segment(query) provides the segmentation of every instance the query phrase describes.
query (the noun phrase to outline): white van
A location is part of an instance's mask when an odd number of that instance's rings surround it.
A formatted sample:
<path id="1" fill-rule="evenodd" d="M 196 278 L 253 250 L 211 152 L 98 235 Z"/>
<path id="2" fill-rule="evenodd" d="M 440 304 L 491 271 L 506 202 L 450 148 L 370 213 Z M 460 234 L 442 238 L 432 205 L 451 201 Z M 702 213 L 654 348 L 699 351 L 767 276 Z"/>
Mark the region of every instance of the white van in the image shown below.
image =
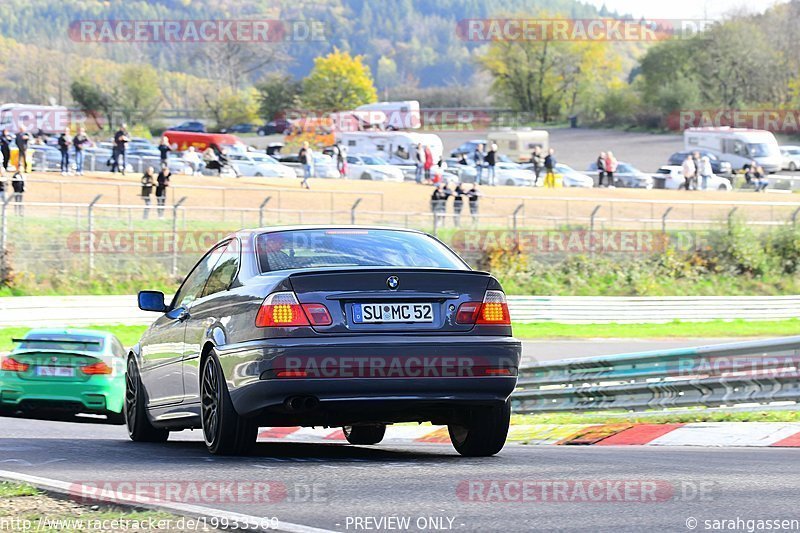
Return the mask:
<path id="1" fill-rule="evenodd" d="M 545 154 L 549 148 L 549 133 L 544 130 L 518 129 L 500 129 L 489 132 L 487 138 L 488 142 L 497 144 L 499 152 L 506 155 L 511 159 L 522 162 L 526 162 L 530 161 L 532 152 L 536 146 L 540 146 Z"/>
<path id="2" fill-rule="evenodd" d="M 66 128 L 71 126 L 73 121 L 82 121 L 83 117 L 82 113 L 73 113 L 63 106 L 51 106 L 10 103 L 0 105 L 0 130 L 7 129 L 13 133 L 18 132 L 20 125 L 24 125 L 29 132 L 36 132 L 40 130 L 47 134 L 62 133 Z"/>
<path id="3" fill-rule="evenodd" d="M 419 129 L 421 126 L 421 119 L 420 106 L 419 101 L 389 101 L 363 105 L 356 108 L 357 112 L 373 112 L 377 120 L 383 117 L 381 127 L 386 130 L 400 130 Z"/>
<path id="4" fill-rule="evenodd" d="M 777 141 L 773 133 L 765 130 L 744 129 L 725 127 L 716 128 L 691 128 L 684 130 L 684 143 L 686 151 L 701 150 L 706 150 L 718 156 L 720 160 L 729 162 L 734 169 L 741 169 L 745 164 L 755 160 L 766 172 L 773 173 L 781 170 L 782 160 L 780 149 Z"/>
<path id="5" fill-rule="evenodd" d="M 435 163 L 443 156 L 443 144 L 441 139 L 438 135 L 430 133 L 367 131 L 361 132 L 336 132 L 336 141 L 344 146 L 348 154 L 373 155 L 378 156 L 392 164 L 402 165 L 415 164 L 416 146 L 421 144 L 430 148 Z"/>

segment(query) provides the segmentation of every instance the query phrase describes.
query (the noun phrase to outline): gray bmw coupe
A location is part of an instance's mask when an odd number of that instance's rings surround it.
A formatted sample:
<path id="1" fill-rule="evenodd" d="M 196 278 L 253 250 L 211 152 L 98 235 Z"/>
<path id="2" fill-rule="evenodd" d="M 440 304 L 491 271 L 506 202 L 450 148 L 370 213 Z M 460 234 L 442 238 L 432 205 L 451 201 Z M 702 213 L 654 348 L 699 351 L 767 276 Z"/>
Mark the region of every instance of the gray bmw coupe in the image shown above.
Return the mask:
<path id="1" fill-rule="evenodd" d="M 139 308 L 160 314 L 128 355 L 125 411 L 129 436 L 135 441 L 166 441 L 170 431 L 199 428 L 211 454 L 246 454 L 255 443 L 259 426 L 309 426 L 342 427 L 349 443 L 367 445 L 380 443 L 388 423 L 425 422 L 447 425 L 453 446 L 464 456 L 487 456 L 500 452 L 506 440 L 510 415 L 509 397 L 516 385 L 521 346 L 512 336 L 506 297 L 498 281 L 486 272 L 473 271 L 460 257 L 437 239 L 417 231 L 382 228 L 298 226 L 238 231 L 217 244 L 194 266 L 168 305 L 162 292 L 142 291 L 138 297 Z"/>

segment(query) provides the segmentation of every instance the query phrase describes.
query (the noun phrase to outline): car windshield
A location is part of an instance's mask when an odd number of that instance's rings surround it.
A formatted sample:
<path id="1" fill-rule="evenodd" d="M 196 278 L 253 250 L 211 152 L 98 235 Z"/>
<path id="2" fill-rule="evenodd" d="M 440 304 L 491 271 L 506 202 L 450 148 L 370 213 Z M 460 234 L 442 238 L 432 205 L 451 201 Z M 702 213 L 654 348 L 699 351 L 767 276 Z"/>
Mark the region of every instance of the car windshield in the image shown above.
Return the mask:
<path id="1" fill-rule="evenodd" d="M 295 230 L 265 233 L 257 236 L 256 249 L 258 259 L 262 272 L 307 268 L 336 267 L 350 266 L 357 267 L 412 267 L 466 270 L 464 263 L 452 252 L 436 240 L 424 234 L 394 230 L 321 229 L 317 230 Z"/>
<path id="2" fill-rule="evenodd" d="M 774 155 L 774 148 L 772 145 L 765 143 L 747 143 L 748 152 L 751 157 L 765 157 L 769 156 Z"/>
<path id="3" fill-rule="evenodd" d="M 70 351 L 93 352 L 103 352 L 104 339 L 100 337 L 85 335 L 33 334 L 27 336 L 18 346 L 17 350 L 55 350 Z"/>
<path id="4" fill-rule="evenodd" d="M 386 161 L 378 157 L 370 156 L 361 156 L 362 161 L 367 165 L 389 165 Z"/>

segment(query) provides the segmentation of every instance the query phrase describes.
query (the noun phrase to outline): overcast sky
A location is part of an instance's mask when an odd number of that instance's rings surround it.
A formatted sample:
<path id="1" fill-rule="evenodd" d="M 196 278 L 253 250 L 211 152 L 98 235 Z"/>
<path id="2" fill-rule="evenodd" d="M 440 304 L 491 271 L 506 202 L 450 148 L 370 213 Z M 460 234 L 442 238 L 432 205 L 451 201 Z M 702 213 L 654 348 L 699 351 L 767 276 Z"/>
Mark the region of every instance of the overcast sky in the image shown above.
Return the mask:
<path id="1" fill-rule="evenodd" d="M 776 3 L 781 3 L 789 0 L 671 0 L 663 1 L 641 0 L 581 0 L 599 7 L 605 4 L 610 10 L 614 10 L 622 14 L 631 14 L 636 17 L 673 19 L 682 18 L 694 18 L 701 19 L 706 17 L 716 19 L 733 10 L 737 11 L 743 9 L 751 13 L 762 12 Z"/>

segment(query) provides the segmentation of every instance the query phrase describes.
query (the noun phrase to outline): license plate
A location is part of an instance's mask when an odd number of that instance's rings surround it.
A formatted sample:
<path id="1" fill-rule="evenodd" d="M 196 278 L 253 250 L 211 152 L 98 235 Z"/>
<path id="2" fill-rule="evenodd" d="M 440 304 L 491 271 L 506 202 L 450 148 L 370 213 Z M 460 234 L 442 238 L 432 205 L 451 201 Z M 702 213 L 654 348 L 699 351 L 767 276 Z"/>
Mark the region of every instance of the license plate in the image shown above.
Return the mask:
<path id="1" fill-rule="evenodd" d="M 36 375 L 44 377 L 75 377 L 75 369 L 72 367 L 58 367 L 40 366 L 36 368 Z"/>
<path id="2" fill-rule="evenodd" d="M 433 322 L 433 309 L 432 304 L 426 303 L 379 303 L 374 304 L 353 304 L 353 319 L 355 323 L 428 323 Z"/>

